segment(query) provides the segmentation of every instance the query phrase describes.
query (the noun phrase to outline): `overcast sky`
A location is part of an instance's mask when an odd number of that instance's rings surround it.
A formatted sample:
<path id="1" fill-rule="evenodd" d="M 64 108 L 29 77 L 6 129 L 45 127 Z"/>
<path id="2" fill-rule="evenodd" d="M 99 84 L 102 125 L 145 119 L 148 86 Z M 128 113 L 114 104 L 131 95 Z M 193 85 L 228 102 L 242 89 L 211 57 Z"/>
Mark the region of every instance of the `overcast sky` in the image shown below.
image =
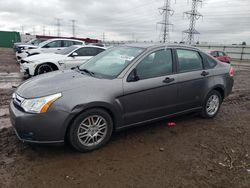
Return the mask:
<path id="1" fill-rule="evenodd" d="M 136 40 L 143 41 L 147 40 L 160 41 L 161 26 L 156 24 L 162 20 L 158 7 L 164 6 L 164 0 L 70 0 L 4 0 L 0 0 L 0 30 L 11 30 L 22 31 L 20 26 L 23 26 L 25 32 L 33 33 L 34 29 L 36 34 L 43 34 L 43 27 L 44 25 L 46 34 L 57 35 L 56 22 L 56 18 L 61 18 L 61 36 L 72 36 L 71 19 L 77 20 L 76 27 L 76 31 L 77 37 L 88 37 L 102 39 L 104 32 L 106 40 Z M 198 10 L 204 17 L 197 21 L 196 29 L 202 34 L 196 37 L 202 42 L 229 43 L 240 43 L 245 40 L 250 45 L 250 0 L 204 0 L 203 7 L 199 6 Z M 171 31 L 171 41 L 182 41 L 182 31 L 188 29 L 189 25 L 189 20 L 182 13 L 191 9 L 191 0 L 176 0 L 172 0 L 172 7 L 176 13 L 170 19 L 174 25 Z"/>

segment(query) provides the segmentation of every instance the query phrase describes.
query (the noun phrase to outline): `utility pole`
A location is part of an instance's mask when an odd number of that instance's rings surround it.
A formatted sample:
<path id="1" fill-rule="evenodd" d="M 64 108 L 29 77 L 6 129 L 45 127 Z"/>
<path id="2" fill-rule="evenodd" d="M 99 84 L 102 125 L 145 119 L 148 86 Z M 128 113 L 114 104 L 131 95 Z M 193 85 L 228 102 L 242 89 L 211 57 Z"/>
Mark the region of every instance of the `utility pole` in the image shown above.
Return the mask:
<path id="1" fill-rule="evenodd" d="M 76 25 L 76 20 L 72 19 L 74 20 L 71 20 L 72 24 L 72 35 L 75 39 L 76 35 L 75 30 L 76 26 L 75 23 Z"/>
<path id="2" fill-rule="evenodd" d="M 45 26 L 44 25 L 42 26 L 43 32 L 43 36 L 45 36 Z"/>
<path id="3" fill-rule="evenodd" d="M 56 23 L 57 29 L 57 36 L 60 37 L 61 35 L 61 29 L 60 31 L 61 23 L 61 19 L 60 18 L 56 18 L 57 24 Z"/>
<path id="4" fill-rule="evenodd" d="M 186 41 L 189 45 L 193 44 L 195 40 L 194 36 L 196 35 L 194 34 L 201 34 L 195 29 L 196 23 L 196 21 L 200 19 L 202 16 L 202 14 L 201 14 L 197 11 L 198 7 L 198 5 L 202 3 L 203 0 L 192 0 L 192 10 L 184 12 L 184 16 L 185 14 L 190 21 L 189 27 L 190 28 L 182 32 L 188 35 Z"/>
<path id="5" fill-rule="evenodd" d="M 163 16 L 163 20 L 160 22 L 157 23 L 162 25 L 162 35 L 163 41 L 164 43 L 169 42 L 170 42 L 170 26 L 174 25 L 170 23 L 170 17 L 173 16 L 174 12 L 174 11 L 171 7 L 171 0 L 165 0 L 165 3 L 163 7 L 159 8 L 161 12 L 160 12 Z"/>
<path id="6" fill-rule="evenodd" d="M 102 41 L 104 44 L 105 40 L 105 31 L 103 34 L 103 39 Z"/>
<path id="7" fill-rule="evenodd" d="M 21 25 L 21 31 L 23 35 L 24 33 L 24 27 L 25 26 Z"/>
<path id="8" fill-rule="evenodd" d="M 36 28 L 37 27 L 33 26 L 33 35 L 36 35 Z"/>

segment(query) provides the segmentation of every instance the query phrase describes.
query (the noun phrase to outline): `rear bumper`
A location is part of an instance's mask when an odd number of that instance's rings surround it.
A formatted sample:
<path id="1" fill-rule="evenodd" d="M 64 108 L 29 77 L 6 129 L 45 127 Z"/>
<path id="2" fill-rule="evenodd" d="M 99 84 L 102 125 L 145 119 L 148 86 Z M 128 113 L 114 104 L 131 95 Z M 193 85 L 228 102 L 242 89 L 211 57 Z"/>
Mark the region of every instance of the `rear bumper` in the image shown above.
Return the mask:
<path id="1" fill-rule="evenodd" d="M 42 143 L 46 144 L 53 143 L 60 143 L 64 142 L 65 132 L 66 134 L 65 124 L 69 115 L 69 113 L 61 111 L 57 111 L 49 112 L 42 114 L 32 114 L 24 112 L 11 101 L 9 110 L 10 112 L 10 119 L 13 126 L 18 137 L 21 141 L 35 143 Z"/>
<path id="2" fill-rule="evenodd" d="M 228 77 L 227 80 L 225 93 L 225 97 L 227 97 L 231 94 L 233 89 L 234 81 L 233 77 Z"/>

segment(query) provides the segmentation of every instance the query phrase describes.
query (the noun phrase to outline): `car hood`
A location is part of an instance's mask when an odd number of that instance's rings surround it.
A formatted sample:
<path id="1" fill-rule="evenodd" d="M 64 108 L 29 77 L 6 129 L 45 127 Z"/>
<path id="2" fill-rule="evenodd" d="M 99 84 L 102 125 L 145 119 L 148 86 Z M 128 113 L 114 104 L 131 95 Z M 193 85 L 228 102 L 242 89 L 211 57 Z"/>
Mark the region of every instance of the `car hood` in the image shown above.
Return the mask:
<path id="1" fill-rule="evenodd" d="M 84 90 L 88 90 L 89 87 L 97 87 L 97 88 L 103 85 L 109 81 L 109 80 L 104 79 L 100 79 L 86 75 L 74 70 L 69 70 L 65 71 L 58 71 L 41 75 L 28 80 L 22 84 L 17 88 L 16 93 L 22 97 L 27 99 L 32 98 L 36 98 L 50 95 L 82 87 L 87 88 Z"/>
<path id="2" fill-rule="evenodd" d="M 60 60 L 64 58 L 64 55 L 52 53 L 43 53 L 45 54 L 41 54 L 35 55 L 25 58 L 25 61 L 29 61 L 27 62 L 33 61 L 31 62 L 39 61 L 43 61 L 47 59 L 51 60 L 49 61 L 57 59 Z"/>

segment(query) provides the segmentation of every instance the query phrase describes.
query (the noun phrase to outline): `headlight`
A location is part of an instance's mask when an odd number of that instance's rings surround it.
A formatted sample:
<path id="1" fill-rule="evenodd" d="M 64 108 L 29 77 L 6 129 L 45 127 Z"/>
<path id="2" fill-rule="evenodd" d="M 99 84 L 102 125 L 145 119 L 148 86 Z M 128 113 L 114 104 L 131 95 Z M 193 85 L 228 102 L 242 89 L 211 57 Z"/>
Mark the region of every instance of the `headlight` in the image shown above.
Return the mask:
<path id="1" fill-rule="evenodd" d="M 33 99 L 23 99 L 25 100 L 21 103 L 21 107 L 27 112 L 32 113 L 43 113 L 47 112 L 47 111 L 52 104 L 54 102 L 62 96 L 62 95 L 63 94 L 60 93 L 56 94 L 44 97 Z"/>

